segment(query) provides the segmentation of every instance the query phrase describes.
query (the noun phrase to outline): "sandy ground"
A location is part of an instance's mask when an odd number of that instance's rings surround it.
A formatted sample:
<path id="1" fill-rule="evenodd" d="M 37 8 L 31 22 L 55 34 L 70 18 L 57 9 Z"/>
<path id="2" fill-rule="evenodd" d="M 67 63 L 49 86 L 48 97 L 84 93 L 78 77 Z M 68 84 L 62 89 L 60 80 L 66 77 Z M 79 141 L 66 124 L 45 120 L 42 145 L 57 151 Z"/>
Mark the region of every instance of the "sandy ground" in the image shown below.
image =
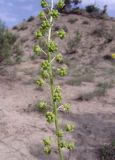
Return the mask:
<path id="1" fill-rule="evenodd" d="M 33 80 L 34 75 L 37 71 L 37 63 L 28 64 L 26 62 L 21 65 L 11 66 L 13 67 L 7 67 L 0 75 L 0 160 L 47 160 L 45 159 L 53 160 L 57 160 L 58 158 L 56 151 L 53 152 L 50 157 L 45 156 L 43 152 L 42 140 L 45 136 L 53 134 L 53 130 L 51 126 L 46 122 L 44 116 L 36 110 L 35 105 L 39 100 L 44 99 L 48 99 L 49 95 L 46 89 L 42 91 L 38 90 Z M 94 84 L 90 82 L 85 82 L 79 86 L 73 86 L 63 83 L 64 101 L 72 103 L 72 108 L 70 113 L 66 114 L 60 111 L 61 120 L 61 124 L 63 125 L 62 120 L 69 121 L 73 121 L 76 126 L 75 132 L 72 134 L 72 138 L 75 139 L 77 144 L 75 150 L 71 155 L 71 160 L 99 160 L 98 156 L 97 151 L 100 147 L 111 142 L 112 139 L 115 138 L 115 88 L 113 87 L 108 89 L 106 95 L 103 97 L 94 98 L 87 101 L 87 100 L 80 101 L 76 100 L 80 94 L 92 92 L 94 89 Z"/>
<path id="2" fill-rule="evenodd" d="M 115 32 L 114 30 L 115 22 L 106 21 L 94 19 L 91 20 L 85 17 L 78 15 L 64 15 L 59 21 L 54 28 L 61 26 L 68 30 L 69 33 L 63 43 L 58 41 L 61 51 L 66 58 L 65 61 L 70 67 L 70 76 L 64 80 L 58 79 L 58 82 L 62 84 L 63 92 L 63 101 L 72 103 L 71 113 L 66 114 L 60 111 L 60 122 L 63 128 L 64 122 L 72 121 L 76 127 L 75 131 L 71 136 L 67 136 L 67 138 L 74 139 L 76 143 L 76 147 L 69 159 L 67 153 L 65 160 L 100 160 L 98 153 L 98 149 L 111 142 L 115 137 L 115 66 L 113 62 L 103 59 L 103 55 L 115 53 L 115 41 L 114 36 Z M 38 101 L 44 99 L 49 101 L 49 93 L 45 87 L 43 90 L 36 89 L 35 80 L 38 73 L 39 60 L 27 61 L 29 55 L 32 59 L 33 53 L 32 48 L 35 40 L 34 35 L 35 30 L 37 29 L 39 24 L 37 19 L 29 23 L 25 22 L 18 26 L 18 29 L 13 31 L 18 35 L 24 50 L 23 56 L 25 61 L 18 65 L 6 66 L 0 66 L 0 160 L 59 160 L 56 150 L 54 149 L 50 157 L 45 156 L 43 152 L 42 139 L 47 136 L 52 136 L 54 133 L 54 129 L 46 121 L 44 115 L 37 110 L 35 106 Z M 74 45 L 75 54 L 71 52 L 71 41 L 75 37 L 75 33 L 79 33 L 81 38 Z M 104 35 L 99 36 L 91 33 L 100 33 L 100 30 L 104 31 Z M 113 39 L 111 43 L 108 42 L 108 36 L 112 37 Z M 99 85 L 98 90 L 95 90 L 97 84 Z M 23 29 L 25 25 L 27 29 Z M 70 50 L 67 48 L 70 47 Z"/>

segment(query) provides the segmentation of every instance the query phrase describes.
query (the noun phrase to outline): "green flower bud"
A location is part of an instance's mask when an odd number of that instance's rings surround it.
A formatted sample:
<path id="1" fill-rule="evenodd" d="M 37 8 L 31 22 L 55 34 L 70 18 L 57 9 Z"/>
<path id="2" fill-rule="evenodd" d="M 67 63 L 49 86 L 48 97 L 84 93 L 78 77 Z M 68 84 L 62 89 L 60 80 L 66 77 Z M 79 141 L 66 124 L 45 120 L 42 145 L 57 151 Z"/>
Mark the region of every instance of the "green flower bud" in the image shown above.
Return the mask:
<path id="1" fill-rule="evenodd" d="M 37 104 L 37 108 L 41 111 L 42 111 L 46 110 L 47 106 L 47 103 L 42 101 L 41 102 Z"/>
<path id="2" fill-rule="evenodd" d="M 41 0 L 41 4 L 42 8 L 45 8 L 49 6 L 48 2 L 45 0 Z"/>
<path id="3" fill-rule="evenodd" d="M 64 30 L 62 28 L 61 30 L 57 32 L 57 33 L 60 38 L 60 39 L 64 39 L 66 34 Z"/>
<path id="4" fill-rule="evenodd" d="M 53 97 L 54 102 L 60 102 L 62 100 L 62 96 L 57 93 L 55 93 Z"/>
<path id="5" fill-rule="evenodd" d="M 64 111 L 69 111 L 71 106 L 70 104 L 64 104 Z"/>
<path id="6" fill-rule="evenodd" d="M 52 53 L 57 51 L 57 45 L 54 41 L 50 41 L 48 44 L 48 50 L 51 54 Z"/>
<path id="7" fill-rule="evenodd" d="M 64 133 L 63 130 L 60 129 L 58 133 L 57 134 L 58 137 L 63 137 Z"/>
<path id="8" fill-rule="evenodd" d="M 51 153 L 51 147 L 49 146 L 45 146 L 44 149 L 44 153 L 48 155 L 52 154 Z"/>
<path id="9" fill-rule="evenodd" d="M 55 92 L 57 92 L 58 93 L 62 91 L 61 87 L 59 85 L 55 88 Z"/>
<path id="10" fill-rule="evenodd" d="M 66 148 L 67 147 L 67 143 L 65 141 L 61 141 L 63 142 L 60 142 L 59 146 L 60 144 L 60 148 Z"/>
<path id="11" fill-rule="evenodd" d="M 61 102 L 62 98 L 61 89 L 58 85 L 54 90 L 53 97 L 53 101 L 56 102 Z"/>
<path id="12" fill-rule="evenodd" d="M 43 11 L 42 10 L 39 14 L 39 18 L 42 20 L 46 19 L 45 18 L 45 12 Z"/>
<path id="13" fill-rule="evenodd" d="M 73 150 L 75 147 L 75 142 L 72 142 L 67 144 L 67 149 L 69 150 Z"/>
<path id="14" fill-rule="evenodd" d="M 47 70 L 42 70 L 41 73 L 42 78 L 45 79 L 49 78 L 49 74 Z"/>
<path id="15" fill-rule="evenodd" d="M 66 131 L 69 132 L 73 132 L 75 128 L 74 124 L 67 124 L 66 127 Z"/>
<path id="16" fill-rule="evenodd" d="M 39 87 L 40 85 L 40 87 L 44 85 L 44 83 L 45 83 L 43 79 L 38 79 L 36 82 Z"/>
<path id="17" fill-rule="evenodd" d="M 48 28 L 51 26 L 49 21 L 47 20 L 43 20 L 45 21 L 42 21 L 41 28 L 44 30 L 50 29 Z"/>
<path id="18" fill-rule="evenodd" d="M 52 12 L 51 10 L 50 15 L 54 18 L 58 18 L 59 17 L 59 13 L 58 10 L 54 9 L 52 9 Z"/>
<path id="19" fill-rule="evenodd" d="M 34 54 L 40 55 L 41 51 L 41 49 L 39 45 L 35 45 L 33 49 L 33 51 L 36 53 Z"/>
<path id="20" fill-rule="evenodd" d="M 55 122 L 55 116 L 53 112 L 47 112 L 46 114 L 46 118 L 48 123 L 52 123 Z"/>
<path id="21" fill-rule="evenodd" d="M 65 4 L 63 0 L 59 0 L 57 4 L 57 7 L 61 9 L 65 6 Z"/>
<path id="22" fill-rule="evenodd" d="M 67 73 L 67 68 L 65 67 L 61 67 L 63 68 L 58 68 L 58 74 L 62 77 L 66 76 L 68 72 Z"/>
<path id="23" fill-rule="evenodd" d="M 115 59 L 115 53 L 114 53 L 111 55 L 112 59 Z"/>
<path id="24" fill-rule="evenodd" d="M 41 68 L 44 70 L 49 70 L 50 66 L 49 62 L 47 61 L 49 60 L 44 60 L 41 64 Z"/>
<path id="25" fill-rule="evenodd" d="M 50 137 L 43 139 L 43 142 L 45 146 L 49 146 L 47 145 L 51 146 L 51 137 Z"/>
<path id="26" fill-rule="evenodd" d="M 44 35 L 43 34 L 40 30 L 35 33 L 36 38 L 40 38 Z"/>
<path id="27" fill-rule="evenodd" d="M 56 56 L 56 61 L 60 63 L 63 61 L 63 57 L 61 53 L 58 53 Z"/>

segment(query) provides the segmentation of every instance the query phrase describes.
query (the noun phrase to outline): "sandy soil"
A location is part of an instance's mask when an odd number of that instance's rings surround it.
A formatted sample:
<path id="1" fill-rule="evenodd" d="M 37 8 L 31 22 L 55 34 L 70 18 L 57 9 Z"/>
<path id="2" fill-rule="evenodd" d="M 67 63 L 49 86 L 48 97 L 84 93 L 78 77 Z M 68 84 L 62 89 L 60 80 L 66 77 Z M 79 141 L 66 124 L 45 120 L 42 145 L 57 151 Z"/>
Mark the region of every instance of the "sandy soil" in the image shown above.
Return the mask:
<path id="1" fill-rule="evenodd" d="M 36 110 L 35 105 L 39 100 L 44 99 L 48 99 L 49 95 L 45 87 L 43 91 L 37 89 L 35 84 L 33 80 L 35 79 L 34 74 L 36 75 L 37 71 L 37 63 L 31 63 L 25 62 L 20 65 L 16 65 L 11 67 L 7 67 L 1 71 L 0 78 L 0 160 L 43 160 L 47 159 L 51 160 L 58 159 L 56 151 L 53 152 L 50 157 L 45 156 L 43 152 L 42 140 L 45 136 L 53 134 L 53 130 L 51 126 L 46 122 L 44 116 Z M 73 133 L 71 138 L 75 139 L 77 144 L 75 150 L 71 155 L 71 160 L 99 160 L 98 156 L 97 151 L 100 147 L 111 142 L 112 139 L 115 138 L 115 88 L 113 87 L 109 88 L 106 93 L 105 97 L 95 97 L 89 100 L 77 100 L 78 96 L 86 93 L 90 93 L 95 89 L 94 82 L 85 82 L 78 86 L 67 85 L 66 83 L 60 80 L 60 83 L 63 83 L 64 101 L 72 103 L 72 108 L 70 113 L 68 114 L 63 113 L 63 111 L 60 111 L 61 121 L 62 126 L 62 117 L 65 121 L 73 121 L 76 126 L 75 132 Z"/>

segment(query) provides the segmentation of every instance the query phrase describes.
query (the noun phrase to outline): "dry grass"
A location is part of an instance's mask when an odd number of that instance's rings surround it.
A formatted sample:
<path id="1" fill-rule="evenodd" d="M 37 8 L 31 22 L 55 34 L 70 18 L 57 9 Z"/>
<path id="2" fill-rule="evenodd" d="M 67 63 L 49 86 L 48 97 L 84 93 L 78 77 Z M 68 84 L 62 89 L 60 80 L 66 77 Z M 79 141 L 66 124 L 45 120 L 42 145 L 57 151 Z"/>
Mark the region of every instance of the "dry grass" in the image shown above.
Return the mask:
<path id="1" fill-rule="evenodd" d="M 99 154 L 100 160 L 115 160 L 115 141 L 114 139 L 110 145 L 105 145 L 103 148 L 99 149 Z"/>
<path id="2" fill-rule="evenodd" d="M 100 82 L 102 83 L 98 83 L 96 86 L 95 90 L 91 92 L 83 94 L 80 94 L 77 99 L 77 100 L 81 101 L 85 101 L 83 100 L 87 101 L 92 100 L 95 96 L 97 98 L 104 97 L 106 94 L 107 93 L 107 89 L 111 88 L 112 86 L 112 84 L 107 82 Z"/>

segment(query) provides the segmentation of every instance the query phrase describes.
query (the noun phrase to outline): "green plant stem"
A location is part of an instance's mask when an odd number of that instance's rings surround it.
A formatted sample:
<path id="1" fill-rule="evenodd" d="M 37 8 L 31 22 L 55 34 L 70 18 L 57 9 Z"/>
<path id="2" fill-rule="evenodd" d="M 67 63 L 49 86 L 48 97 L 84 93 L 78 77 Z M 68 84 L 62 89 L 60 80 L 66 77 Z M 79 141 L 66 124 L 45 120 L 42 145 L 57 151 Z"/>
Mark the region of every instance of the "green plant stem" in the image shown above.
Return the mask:
<path id="1" fill-rule="evenodd" d="M 50 86 L 52 101 L 53 111 L 55 115 L 55 124 L 56 132 L 57 140 L 58 148 L 59 156 L 60 160 L 64 160 L 64 158 L 61 147 L 60 146 L 61 139 L 58 135 L 57 133 L 59 133 L 59 128 L 60 130 L 59 126 L 58 117 L 58 112 L 57 108 L 58 108 L 56 103 L 53 101 L 54 87 L 55 87 L 54 84 L 54 78 L 53 74 L 52 63 L 51 65 L 52 58 L 50 53 L 48 53 L 48 60 L 50 64 L 50 68 L 49 72 L 50 78 Z M 48 44 L 50 42 L 51 38 L 52 26 L 49 28 L 48 37 Z M 53 8 L 53 0 L 51 0 L 51 11 Z M 50 18 L 50 23 L 52 24 L 53 20 L 52 15 Z"/>

